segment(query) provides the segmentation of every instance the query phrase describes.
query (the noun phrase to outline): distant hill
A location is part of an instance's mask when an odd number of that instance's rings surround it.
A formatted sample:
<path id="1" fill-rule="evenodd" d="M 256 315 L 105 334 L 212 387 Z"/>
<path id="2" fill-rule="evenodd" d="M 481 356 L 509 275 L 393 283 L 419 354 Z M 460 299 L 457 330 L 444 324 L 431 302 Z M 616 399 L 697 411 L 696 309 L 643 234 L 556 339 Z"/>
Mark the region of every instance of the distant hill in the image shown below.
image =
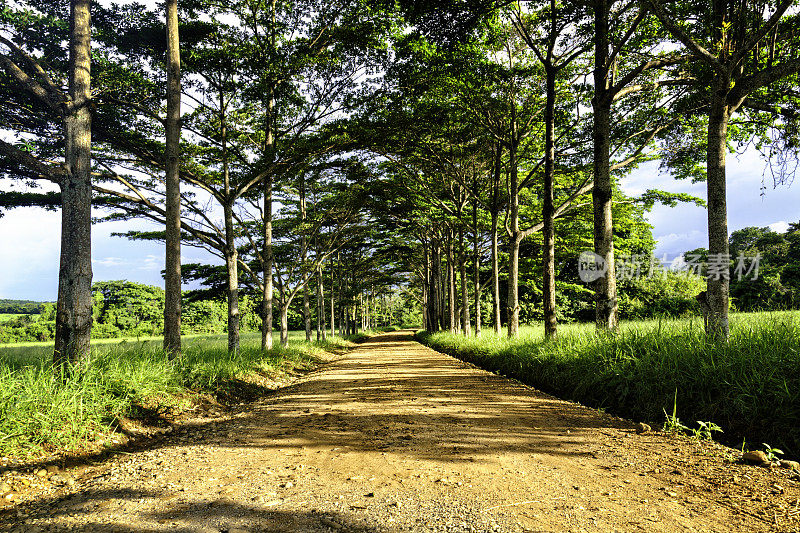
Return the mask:
<path id="1" fill-rule="evenodd" d="M 44 305 L 51 302 L 42 302 L 23 300 L 0 299 L 0 314 L 40 314 Z"/>

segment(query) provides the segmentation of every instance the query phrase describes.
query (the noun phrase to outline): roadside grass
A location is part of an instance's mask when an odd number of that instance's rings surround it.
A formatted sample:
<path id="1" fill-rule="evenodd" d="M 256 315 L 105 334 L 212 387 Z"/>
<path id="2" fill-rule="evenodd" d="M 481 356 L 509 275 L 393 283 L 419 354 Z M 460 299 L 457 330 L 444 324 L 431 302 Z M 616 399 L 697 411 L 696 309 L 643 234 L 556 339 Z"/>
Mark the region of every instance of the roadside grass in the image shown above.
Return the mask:
<path id="1" fill-rule="evenodd" d="M 336 336 L 325 342 L 305 342 L 303 332 L 291 332 L 289 348 L 277 347 L 266 353 L 260 352 L 260 333 L 243 334 L 241 351 L 233 356 L 228 355 L 226 337 L 222 335 L 188 337 L 184 341 L 184 352 L 181 358 L 167 360 L 161 347 L 161 339 L 99 343 L 94 341 L 91 355 L 81 362 L 63 384 L 54 376 L 50 361 L 52 350 L 51 344 L 31 343 L 25 346 L 0 347 L 0 455 L 30 457 L 57 451 L 75 451 L 104 442 L 122 417 L 134 417 L 140 412 L 162 414 L 179 411 L 200 393 L 208 393 L 219 398 L 235 397 L 237 388 L 244 382 L 267 378 L 276 379 L 311 368 L 329 353 L 343 352 L 354 344 Z"/>
<path id="2" fill-rule="evenodd" d="M 624 322 L 618 335 L 597 334 L 593 324 L 567 324 L 560 327 L 558 340 L 548 342 L 544 340 L 541 326 L 524 327 L 519 338 L 512 340 L 490 332 L 477 339 L 447 333 L 419 334 L 419 339 L 433 348 L 503 375 L 513 377 L 547 392 L 625 417 L 652 423 L 658 427 L 665 421 L 664 410 L 672 413 L 673 401 L 677 397 L 677 414 L 687 426 L 696 427 L 696 421 L 713 421 L 725 430 L 720 439 L 732 445 L 767 442 L 784 450 L 790 455 L 800 456 L 800 313 L 794 312 L 735 313 L 731 317 L 731 337 L 727 343 L 715 343 L 705 337 L 700 319 Z"/>

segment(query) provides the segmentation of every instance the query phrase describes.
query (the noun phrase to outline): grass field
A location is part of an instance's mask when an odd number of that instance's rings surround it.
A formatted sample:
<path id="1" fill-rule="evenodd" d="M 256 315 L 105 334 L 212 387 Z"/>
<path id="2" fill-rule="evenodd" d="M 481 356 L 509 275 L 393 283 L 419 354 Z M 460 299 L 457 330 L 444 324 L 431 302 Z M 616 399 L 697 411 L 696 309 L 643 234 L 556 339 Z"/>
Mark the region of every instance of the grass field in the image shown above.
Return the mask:
<path id="1" fill-rule="evenodd" d="M 54 375 L 50 364 L 52 353 L 52 343 L 29 343 L 0 347 L 0 455 L 33 456 L 48 452 L 78 450 L 104 442 L 120 418 L 134 415 L 145 406 L 148 410 L 165 413 L 182 409 L 195 393 L 205 392 L 220 397 L 230 396 L 242 379 L 273 378 L 310 368 L 328 351 L 334 352 L 349 348 L 353 343 L 337 337 L 322 343 L 305 343 L 303 332 L 291 332 L 289 348 L 278 347 L 265 354 L 260 351 L 260 332 L 242 335 L 240 351 L 234 356 L 228 355 L 226 335 L 185 336 L 183 357 L 168 361 L 161 348 L 161 339 L 113 339 L 94 341 L 91 355 L 79 364 L 63 385 Z"/>
<path id="2" fill-rule="evenodd" d="M 697 427 L 696 421 L 713 421 L 725 430 L 721 440 L 740 446 L 745 439 L 747 448 L 761 449 L 764 442 L 782 449 L 789 455 L 800 456 L 800 312 L 769 312 L 731 315 L 731 339 L 726 344 L 706 340 L 700 319 L 623 322 L 619 335 L 598 335 L 591 324 L 560 325 L 558 340 L 550 342 L 544 340 L 541 326 L 524 327 L 518 340 L 489 333 L 478 339 L 442 333 L 420 335 L 421 339 L 434 348 L 504 375 L 511 376 L 545 391 L 623 416 L 660 427 L 677 397 L 677 415 L 687 426 Z"/>
<path id="3" fill-rule="evenodd" d="M 40 359 L 46 359 L 52 356 L 53 340 L 44 342 L 28 342 L 0 344 L 0 364 L 4 361 L 8 364 L 30 364 Z M 123 347 L 127 349 L 136 347 L 147 350 L 157 350 L 162 346 L 163 338 L 159 337 L 130 337 L 99 339 L 92 339 L 91 343 L 95 354 L 101 354 Z M 190 334 L 181 336 L 183 347 L 190 349 L 227 349 L 227 334 Z M 246 348 L 251 347 L 260 347 L 261 337 L 261 332 L 243 332 L 241 336 L 241 345 Z M 289 343 L 294 343 L 305 340 L 305 335 L 303 331 L 289 331 Z M 279 344 L 279 332 L 274 332 L 273 337 L 274 346 Z"/>

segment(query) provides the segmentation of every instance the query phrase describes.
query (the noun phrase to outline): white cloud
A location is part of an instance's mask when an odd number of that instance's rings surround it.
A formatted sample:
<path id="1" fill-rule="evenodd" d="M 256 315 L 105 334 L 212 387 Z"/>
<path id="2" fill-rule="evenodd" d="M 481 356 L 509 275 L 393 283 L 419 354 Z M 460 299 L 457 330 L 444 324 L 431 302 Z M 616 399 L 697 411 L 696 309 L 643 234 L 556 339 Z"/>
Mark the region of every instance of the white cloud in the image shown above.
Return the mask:
<path id="1" fill-rule="evenodd" d="M 163 268 L 164 264 L 164 258 L 153 254 L 149 254 L 144 257 L 142 261 L 142 265 L 138 267 L 139 270 L 150 271 L 159 271 Z"/>
<path id="2" fill-rule="evenodd" d="M 672 233 L 656 237 L 657 243 L 656 255 L 660 257 L 661 255 L 666 254 L 670 256 L 677 255 L 684 252 L 698 247 L 705 246 L 704 242 L 706 238 L 705 232 L 697 230 L 692 230 L 682 233 Z"/>
<path id="3" fill-rule="evenodd" d="M 778 233 L 785 233 L 789 228 L 789 224 L 785 221 L 780 221 L 767 225 L 771 230 Z"/>
<path id="4" fill-rule="evenodd" d="M 124 265 L 126 263 L 121 258 L 115 257 L 107 257 L 103 259 L 92 259 L 93 265 L 97 265 L 105 267 L 109 267 L 120 266 Z"/>

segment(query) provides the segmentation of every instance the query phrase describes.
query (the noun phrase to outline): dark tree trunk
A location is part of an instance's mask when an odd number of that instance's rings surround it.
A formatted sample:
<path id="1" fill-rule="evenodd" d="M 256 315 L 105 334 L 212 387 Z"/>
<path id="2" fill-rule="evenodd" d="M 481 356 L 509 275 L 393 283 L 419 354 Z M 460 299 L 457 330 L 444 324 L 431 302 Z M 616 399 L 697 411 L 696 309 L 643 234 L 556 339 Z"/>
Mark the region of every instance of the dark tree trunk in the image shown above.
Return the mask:
<path id="1" fill-rule="evenodd" d="M 482 322 L 481 299 L 480 270 L 479 230 L 478 226 L 477 209 L 477 181 L 475 188 L 476 198 L 473 204 L 473 214 L 472 212 L 474 237 L 473 244 L 473 253 L 474 267 L 473 280 L 475 308 L 475 333 L 476 337 L 481 337 Z"/>
<path id="2" fill-rule="evenodd" d="M 498 212 L 492 212 L 491 245 L 492 281 L 493 311 L 493 320 L 494 330 L 497 335 L 500 335 L 502 330 L 501 313 L 501 300 L 499 280 L 499 254 L 498 231 Z"/>
<path id="3" fill-rule="evenodd" d="M 448 235 L 447 250 L 447 273 L 448 295 L 448 310 L 449 314 L 448 319 L 448 328 L 451 333 L 456 333 L 458 326 L 456 315 L 456 297 L 455 278 L 454 257 L 452 233 L 451 231 Z"/>
<path id="4" fill-rule="evenodd" d="M 467 276 L 467 253 L 464 235 L 463 223 L 459 231 L 459 233 L 460 280 L 461 284 L 462 330 L 463 335 L 467 336 L 471 336 L 471 326 L 470 315 L 469 296 Z"/>
<path id="5" fill-rule="evenodd" d="M 331 335 L 332 337 L 336 336 L 336 323 L 335 319 L 336 309 L 336 296 L 335 273 L 334 262 L 331 257 L 331 284 L 330 315 L 330 323 Z"/>
<path id="6" fill-rule="evenodd" d="M 542 250 L 543 272 L 543 299 L 544 331 L 546 339 L 554 339 L 557 334 L 557 322 L 555 302 L 555 256 L 554 207 L 555 138 L 554 134 L 555 122 L 554 115 L 556 99 L 555 86 L 556 69 L 551 64 L 545 66 L 546 72 L 545 136 L 545 156 L 542 211 L 543 229 L 543 246 Z"/>
<path id="7" fill-rule="evenodd" d="M 422 311 L 423 321 L 422 326 L 425 331 L 432 331 L 430 320 L 430 278 L 430 265 L 428 243 L 425 239 L 422 240 L 423 256 L 423 274 L 421 282 L 422 286 Z"/>
<path id="8" fill-rule="evenodd" d="M 612 211 L 612 183 L 610 169 L 610 120 L 612 99 L 609 76 L 608 28 L 609 0 L 595 0 L 595 26 L 594 30 L 595 50 L 594 80 L 595 96 L 593 100 L 594 114 L 593 141 L 594 160 L 593 167 L 594 178 L 593 197 L 594 223 L 594 243 L 595 253 L 603 259 L 606 269 L 606 274 L 595 282 L 596 322 L 598 329 L 616 331 L 618 327 L 618 308 L 616 290 Z"/>
<path id="9" fill-rule="evenodd" d="M 440 279 L 441 281 L 440 248 L 434 236 L 431 241 L 431 299 L 432 313 L 431 320 L 433 324 L 432 331 L 439 331 L 442 329 L 441 286 Z"/>
<path id="10" fill-rule="evenodd" d="M 180 184 L 179 166 L 180 162 L 180 145 L 181 127 L 180 122 L 181 90 L 180 71 L 181 67 L 180 58 L 177 0 L 167 0 L 166 7 L 167 39 L 167 107 L 165 127 L 166 199 L 166 232 L 164 332 L 163 347 L 170 358 L 179 356 L 181 352 L 181 243 Z"/>
<path id="11" fill-rule="evenodd" d="M 54 355 L 54 367 L 64 375 L 70 371 L 71 365 L 89 353 L 92 321 L 92 299 L 91 288 L 92 274 L 91 251 L 91 119 L 90 107 L 91 91 L 91 21 L 89 0 L 71 0 L 70 26 L 70 50 L 69 88 L 71 103 L 76 107 L 65 119 L 66 147 L 66 174 L 61 180 L 62 209 L 61 247 Z"/>
<path id="12" fill-rule="evenodd" d="M 363 291 L 359 295 L 359 305 L 358 305 L 360 321 L 362 330 L 367 330 L 366 321 L 366 317 Z"/>
<path id="13" fill-rule="evenodd" d="M 317 340 L 325 341 L 327 339 L 325 319 L 325 303 L 323 281 L 323 267 L 321 263 L 318 268 L 317 276 L 318 280 L 317 287 Z"/>
<path id="14" fill-rule="evenodd" d="M 429 325 L 425 328 L 429 331 L 439 331 L 438 314 L 438 305 L 437 301 L 438 295 L 436 284 L 436 277 L 438 273 L 435 268 L 434 258 L 433 255 L 435 252 L 433 239 L 430 240 L 429 251 L 430 255 L 428 259 L 429 263 L 428 296 L 428 319 Z"/>
<path id="15" fill-rule="evenodd" d="M 500 208 L 500 188 L 502 169 L 502 144 L 498 143 L 496 147 L 493 172 L 491 224 L 491 252 L 492 274 L 493 316 L 493 323 L 496 336 L 500 335 L 502 330 L 500 293 L 499 280 L 499 254 L 498 231 L 498 220 Z"/>
<path id="16" fill-rule="evenodd" d="M 303 298 L 303 311 L 304 315 L 305 337 L 307 342 L 311 342 L 312 338 L 312 325 L 310 304 L 309 293 L 309 289 L 308 284 L 304 287 Z"/>
<path id="17" fill-rule="evenodd" d="M 432 244 L 432 272 L 433 294 L 434 314 L 433 319 L 436 324 L 434 331 L 440 331 L 447 328 L 444 320 L 443 293 L 441 259 L 442 250 L 438 240 L 434 240 Z"/>

